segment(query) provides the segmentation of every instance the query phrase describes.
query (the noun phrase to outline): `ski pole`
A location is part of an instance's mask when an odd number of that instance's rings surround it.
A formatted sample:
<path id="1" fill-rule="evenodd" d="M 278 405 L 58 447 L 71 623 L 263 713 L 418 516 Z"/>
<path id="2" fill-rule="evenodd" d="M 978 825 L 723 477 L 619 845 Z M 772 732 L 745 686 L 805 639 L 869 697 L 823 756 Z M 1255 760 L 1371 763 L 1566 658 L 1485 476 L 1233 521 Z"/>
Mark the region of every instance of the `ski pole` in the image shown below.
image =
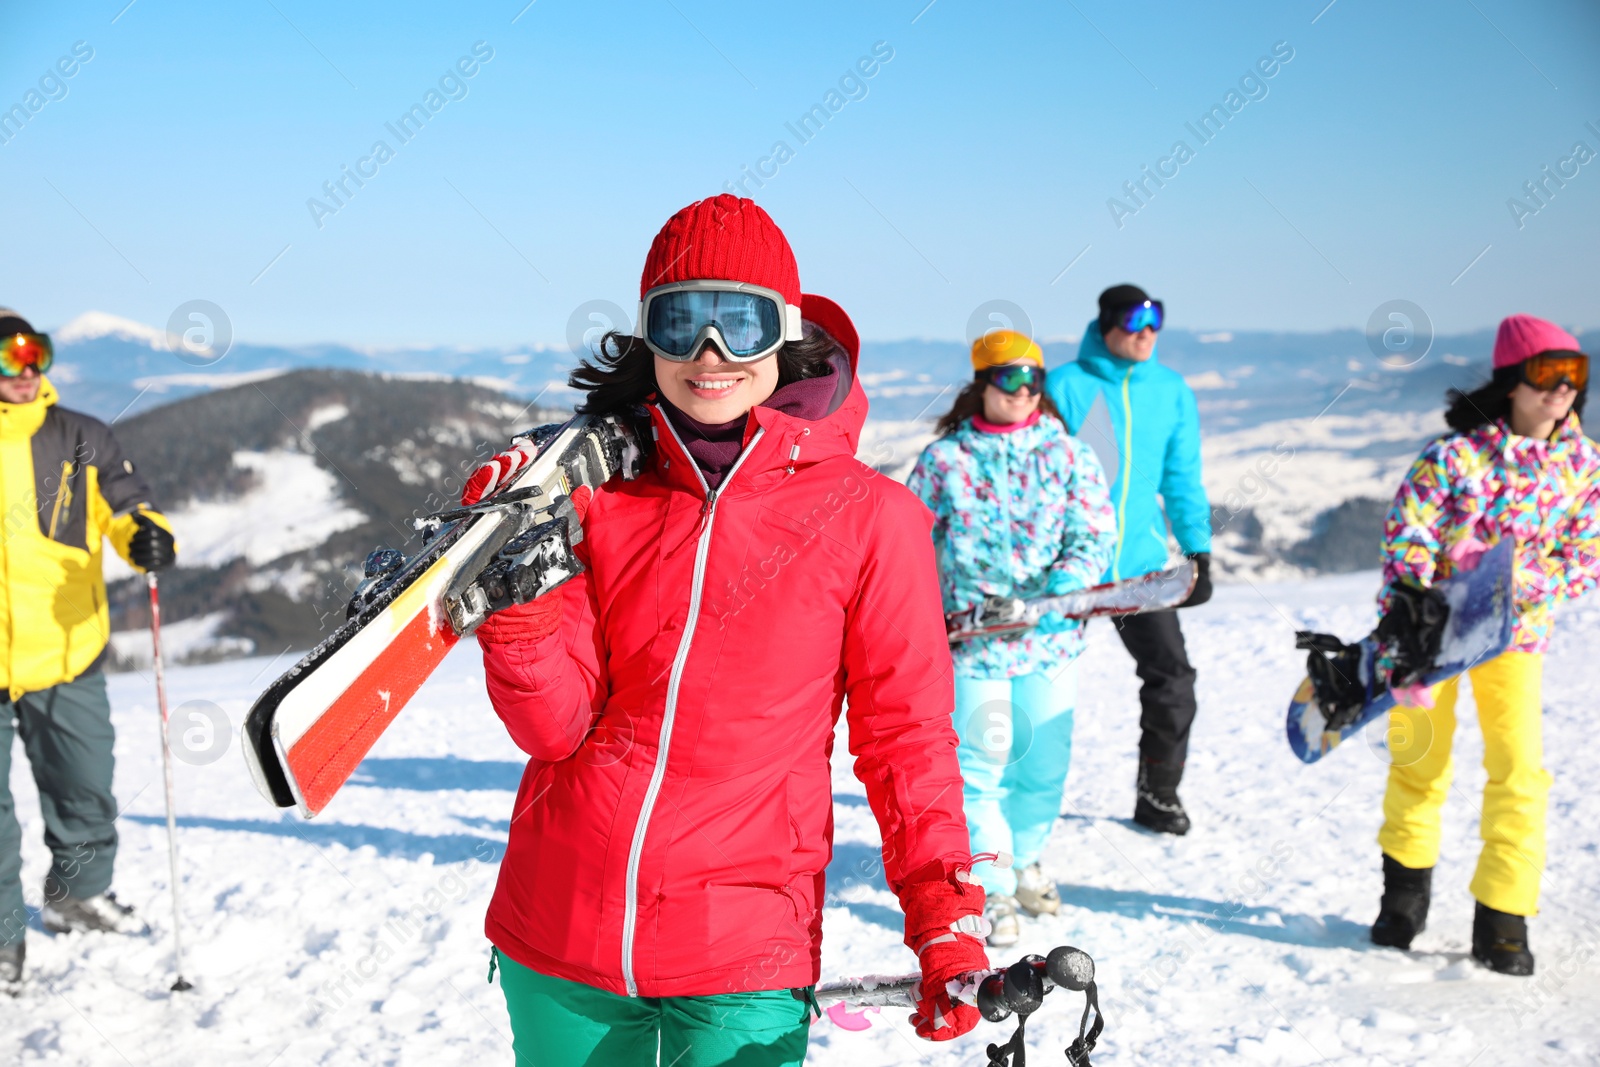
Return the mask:
<path id="1" fill-rule="evenodd" d="M 174 993 L 194 988 L 182 975 L 181 918 L 178 853 L 177 848 L 173 774 L 170 743 L 169 715 L 160 638 L 160 611 L 157 574 L 153 571 L 146 574 L 150 598 L 153 662 L 160 718 L 161 741 L 165 791 L 166 816 L 171 874 L 171 888 L 174 919 L 173 932 L 175 981 L 170 988 Z"/>
<path id="2" fill-rule="evenodd" d="M 1028 1017 L 1040 1007 L 1046 994 L 1059 987 L 1085 993 L 1085 1006 L 1078 1037 L 1065 1052 L 1070 1067 L 1089 1067 L 1089 1057 L 1104 1027 L 1104 1017 L 1099 1006 L 1094 963 L 1087 953 L 1070 946 L 1059 946 L 1044 957 L 1029 954 L 1010 966 L 963 975 L 961 992 L 953 999 L 976 1005 L 986 1020 L 999 1023 L 1015 1015 L 1018 1029 L 1005 1044 L 988 1046 L 989 1064 L 1022 1066 L 1027 1062 L 1023 1031 Z M 867 976 L 822 984 L 813 991 L 818 1005 L 846 1004 L 858 1007 L 915 1007 L 920 974 L 896 976 Z"/>

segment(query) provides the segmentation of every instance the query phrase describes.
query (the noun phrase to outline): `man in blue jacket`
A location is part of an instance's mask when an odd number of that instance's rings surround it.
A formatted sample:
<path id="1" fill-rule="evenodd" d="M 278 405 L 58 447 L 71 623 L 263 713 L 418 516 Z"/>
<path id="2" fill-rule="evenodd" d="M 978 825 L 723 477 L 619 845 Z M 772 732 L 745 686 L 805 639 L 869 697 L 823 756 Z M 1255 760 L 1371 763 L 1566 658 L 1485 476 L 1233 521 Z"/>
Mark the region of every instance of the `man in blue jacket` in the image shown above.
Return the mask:
<path id="1" fill-rule="evenodd" d="M 1156 336 L 1163 324 L 1163 306 L 1135 285 L 1108 288 L 1099 298 L 1100 316 L 1086 326 L 1076 361 L 1048 374 L 1046 389 L 1074 435 L 1085 438 L 1097 449 L 1109 480 L 1118 529 L 1115 551 L 1104 581 L 1127 579 L 1164 568 L 1169 563 L 1168 527 L 1181 552 L 1194 560 L 1200 577 L 1184 607 L 1200 604 L 1210 598 L 1210 510 L 1202 483 L 1198 409 L 1194 394 L 1179 374 L 1156 361 Z M 1154 831 L 1182 835 L 1191 825 L 1178 795 L 1196 705 L 1193 667 L 1189 664 L 1177 613 L 1169 611 L 1120 617 L 1114 621 L 1122 642 L 1134 658 L 1141 681 L 1142 729 L 1135 821 Z"/>

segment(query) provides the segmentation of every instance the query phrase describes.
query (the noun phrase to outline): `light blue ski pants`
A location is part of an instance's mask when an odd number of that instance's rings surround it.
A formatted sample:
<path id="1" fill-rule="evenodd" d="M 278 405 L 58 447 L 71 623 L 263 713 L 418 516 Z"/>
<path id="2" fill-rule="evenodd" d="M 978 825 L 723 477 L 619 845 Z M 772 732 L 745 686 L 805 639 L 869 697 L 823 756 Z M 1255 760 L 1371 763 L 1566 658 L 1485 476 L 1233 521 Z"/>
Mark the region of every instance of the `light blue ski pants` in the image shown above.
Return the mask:
<path id="1" fill-rule="evenodd" d="M 1076 664 L 1070 663 L 1056 670 L 1000 679 L 956 677 L 955 725 L 959 740 L 958 757 L 964 781 L 964 801 L 973 853 L 1008 852 L 1014 857 L 1014 869 L 981 862 L 972 870 L 988 894 L 1015 894 L 1016 871 L 1037 861 L 1059 812 L 1070 762 L 1073 710 L 1076 700 Z"/>

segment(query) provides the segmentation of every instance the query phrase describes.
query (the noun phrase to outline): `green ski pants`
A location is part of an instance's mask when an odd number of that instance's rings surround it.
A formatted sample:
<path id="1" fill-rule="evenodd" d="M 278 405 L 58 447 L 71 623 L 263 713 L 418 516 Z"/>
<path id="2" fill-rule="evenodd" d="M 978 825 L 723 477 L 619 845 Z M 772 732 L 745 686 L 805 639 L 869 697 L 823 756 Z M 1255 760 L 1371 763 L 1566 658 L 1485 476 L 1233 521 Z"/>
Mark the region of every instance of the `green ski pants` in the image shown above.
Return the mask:
<path id="1" fill-rule="evenodd" d="M 114 736 L 104 674 L 96 669 L 74 680 L 22 696 L 15 703 L 0 698 L 0 945 L 23 941 L 28 919 L 20 881 L 21 835 L 9 786 L 14 735 L 19 733 L 39 792 L 45 841 L 54 858 L 46 876 L 45 894 L 50 898 L 95 896 L 110 887 L 117 848 L 116 804 L 112 794 Z"/>
<path id="2" fill-rule="evenodd" d="M 806 1056 L 812 988 L 701 996 L 656 998 L 624 997 L 584 984 L 542 975 L 494 950 L 510 1016 L 517 1067 L 714 1067 L 798 1067 Z"/>

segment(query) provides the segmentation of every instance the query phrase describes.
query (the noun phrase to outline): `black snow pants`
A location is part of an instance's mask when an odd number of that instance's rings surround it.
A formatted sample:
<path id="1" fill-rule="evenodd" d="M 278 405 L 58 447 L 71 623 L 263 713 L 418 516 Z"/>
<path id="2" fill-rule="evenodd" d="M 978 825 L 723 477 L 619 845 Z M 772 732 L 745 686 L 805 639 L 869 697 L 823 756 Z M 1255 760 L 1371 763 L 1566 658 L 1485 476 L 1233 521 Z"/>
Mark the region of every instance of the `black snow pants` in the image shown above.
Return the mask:
<path id="1" fill-rule="evenodd" d="M 1123 643 L 1136 662 L 1136 670 L 1141 682 L 1141 755 L 1144 760 L 1178 770 L 1186 760 L 1189 736 L 1197 708 L 1194 685 L 1196 672 L 1189 662 L 1176 609 L 1152 613 L 1114 617 L 1113 622 Z"/>

